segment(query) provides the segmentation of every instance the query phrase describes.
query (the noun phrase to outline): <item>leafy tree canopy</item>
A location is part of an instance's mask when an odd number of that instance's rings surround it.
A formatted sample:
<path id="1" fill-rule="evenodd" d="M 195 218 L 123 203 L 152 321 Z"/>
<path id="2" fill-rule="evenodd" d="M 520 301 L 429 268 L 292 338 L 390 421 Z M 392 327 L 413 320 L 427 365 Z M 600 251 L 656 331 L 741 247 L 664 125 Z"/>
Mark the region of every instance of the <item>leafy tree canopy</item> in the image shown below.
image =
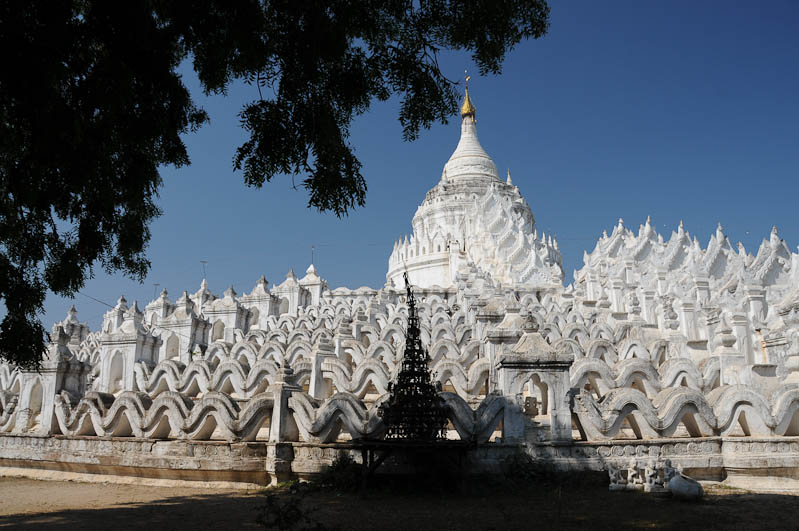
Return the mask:
<path id="1" fill-rule="evenodd" d="M 38 318 L 48 289 L 61 296 L 74 296 L 97 266 L 143 281 L 150 265 L 145 255 L 151 221 L 161 212 L 155 202 L 161 182 L 157 166 L 190 163 L 180 135 L 200 127 L 209 117 L 195 104 L 176 70 L 189 57 L 206 93 L 224 94 L 231 81 L 242 79 L 258 86 L 261 97 L 243 106 L 239 117 L 250 138 L 236 150 L 233 164 L 249 186 L 259 187 L 279 174 L 302 175 L 310 206 L 340 216 L 365 203 L 366 184 L 348 138 L 352 118 L 367 111 L 374 100 L 386 100 L 394 93 L 402 100 L 399 116 L 406 140 L 413 140 L 434 122 L 445 122 L 457 107 L 455 83 L 443 75 L 436 59 L 441 50 L 469 50 L 481 74 L 499 73 L 506 53 L 524 38 L 538 38 L 547 31 L 549 8 L 544 0 L 222 0 L 109 2 L 85 0 L 25 0 L 0 3 L 0 49 L 4 50 L 0 79 L 0 300 L 8 311 L 0 326 L 0 357 L 24 367 L 37 366 L 45 351 L 46 332 Z"/>

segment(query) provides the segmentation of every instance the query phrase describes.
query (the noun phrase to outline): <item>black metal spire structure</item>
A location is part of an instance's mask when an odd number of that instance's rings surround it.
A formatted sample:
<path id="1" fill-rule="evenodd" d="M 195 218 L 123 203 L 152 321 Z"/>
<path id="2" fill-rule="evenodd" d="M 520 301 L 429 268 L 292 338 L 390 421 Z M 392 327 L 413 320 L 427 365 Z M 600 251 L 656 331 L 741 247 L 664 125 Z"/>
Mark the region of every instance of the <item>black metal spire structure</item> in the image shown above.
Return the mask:
<path id="1" fill-rule="evenodd" d="M 387 426 L 386 439 L 392 440 L 429 441 L 444 439 L 447 422 L 446 409 L 442 399 L 438 396 L 439 386 L 433 383 L 428 365 L 430 359 L 421 342 L 419 323 L 415 301 L 406 271 L 404 277 L 407 291 L 408 319 L 405 348 L 401 369 L 395 384 L 389 386 L 390 399 L 380 407 L 380 412 Z"/>

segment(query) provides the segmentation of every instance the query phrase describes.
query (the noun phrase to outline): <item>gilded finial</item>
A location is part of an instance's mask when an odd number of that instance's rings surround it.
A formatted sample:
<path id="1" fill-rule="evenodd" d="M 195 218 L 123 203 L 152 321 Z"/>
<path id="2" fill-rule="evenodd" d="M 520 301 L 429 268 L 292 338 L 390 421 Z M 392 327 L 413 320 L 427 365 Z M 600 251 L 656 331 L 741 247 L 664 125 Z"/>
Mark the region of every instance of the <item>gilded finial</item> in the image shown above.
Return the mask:
<path id="1" fill-rule="evenodd" d="M 476 110 L 471 100 L 469 95 L 468 82 L 470 80 L 470 76 L 466 74 L 465 79 L 465 94 L 462 106 L 461 107 L 461 114 L 462 118 L 468 116 L 472 116 L 473 119 L 476 119 Z"/>

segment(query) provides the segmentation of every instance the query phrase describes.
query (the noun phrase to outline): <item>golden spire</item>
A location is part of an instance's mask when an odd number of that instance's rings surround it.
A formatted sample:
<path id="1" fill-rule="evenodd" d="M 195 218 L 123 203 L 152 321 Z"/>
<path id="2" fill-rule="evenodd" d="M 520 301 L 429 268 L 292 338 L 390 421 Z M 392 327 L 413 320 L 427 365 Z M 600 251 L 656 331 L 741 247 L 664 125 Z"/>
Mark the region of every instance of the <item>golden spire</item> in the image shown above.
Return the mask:
<path id="1" fill-rule="evenodd" d="M 463 103 L 461 107 L 460 113 L 462 118 L 470 115 L 476 121 L 476 110 L 469 96 L 468 83 L 471 77 L 467 75 L 465 79 L 465 95 Z"/>

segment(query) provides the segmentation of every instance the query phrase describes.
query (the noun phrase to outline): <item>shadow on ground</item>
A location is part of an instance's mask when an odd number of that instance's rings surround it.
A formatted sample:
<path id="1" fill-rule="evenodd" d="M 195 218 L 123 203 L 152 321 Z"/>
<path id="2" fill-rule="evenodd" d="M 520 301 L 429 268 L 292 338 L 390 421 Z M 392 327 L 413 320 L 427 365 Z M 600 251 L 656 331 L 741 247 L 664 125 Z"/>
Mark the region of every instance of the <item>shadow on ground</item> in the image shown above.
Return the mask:
<path id="1" fill-rule="evenodd" d="M 332 489 L 295 486 L 274 491 L 267 520 L 272 524 L 271 528 L 292 529 L 284 524 L 276 525 L 274 516 L 285 516 L 294 511 L 302 515 L 300 529 L 475 529 L 494 530 L 527 529 L 796 529 L 799 525 L 793 515 L 799 514 L 799 496 L 750 494 L 713 488 L 704 501 L 696 503 L 654 498 L 639 492 L 611 493 L 594 478 L 560 484 L 549 483 L 521 488 L 501 487 L 479 478 L 471 478 L 462 492 L 438 488 L 414 490 L 413 485 L 378 487 L 362 492 L 341 493 Z M 80 529 L 84 530 L 265 528 L 257 520 L 267 505 L 267 494 L 205 493 L 193 495 L 169 496 L 146 502 L 124 503 L 91 509 L 62 509 L 35 513 L 0 516 L 0 529 Z M 43 501 L 55 482 L 41 482 Z M 59 488 L 71 488 L 70 483 L 57 483 Z M 102 489 L 108 486 L 97 484 L 93 488 Z"/>

